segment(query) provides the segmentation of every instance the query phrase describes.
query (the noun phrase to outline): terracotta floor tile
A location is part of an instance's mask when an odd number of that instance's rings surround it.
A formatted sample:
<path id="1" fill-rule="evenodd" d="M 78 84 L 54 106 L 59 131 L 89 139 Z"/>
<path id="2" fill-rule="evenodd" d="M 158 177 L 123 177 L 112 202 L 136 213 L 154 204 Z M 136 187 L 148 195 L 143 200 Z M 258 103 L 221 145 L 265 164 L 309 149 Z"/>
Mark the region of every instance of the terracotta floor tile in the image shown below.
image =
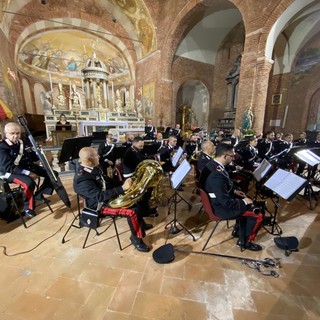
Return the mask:
<path id="1" fill-rule="evenodd" d="M 74 216 L 62 203 L 56 194 L 50 197 L 54 213 L 50 214 L 46 206 L 38 206 L 36 218 L 27 221 L 29 228 L 25 229 L 19 220 L 9 224 L 0 220 L 0 243 L 6 247 L 6 255 L 0 255 L 0 320 L 59 320 L 64 319 L 127 320 L 174 319 L 189 320 L 249 320 L 253 319 L 288 320 L 318 320 L 320 316 L 320 285 L 319 281 L 320 261 L 320 209 L 310 210 L 306 199 L 296 198 L 290 202 L 282 201 L 277 218 L 285 236 L 295 235 L 300 241 L 299 252 L 293 252 L 288 258 L 274 243 L 274 236 L 262 229 L 255 240 L 264 247 L 261 252 L 240 251 L 236 246 L 236 239 L 231 237 L 231 229 L 227 229 L 225 223 L 220 223 L 205 252 L 200 252 L 212 228 L 204 214 L 198 226 L 199 196 L 193 194 L 193 176 L 187 178 L 182 196 L 193 205 L 191 210 L 183 203 L 177 205 L 177 219 L 193 233 L 197 241 L 193 241 L 190 235 L 184 231 L 174 235 L 164 228 L 173 218 L 173 211 L 169 216 L 167 202 L 158 207 L 159 217 L 145 219 L 155 227 L 148 231 L 145 240 L 153 249 L 150 253 L 138 252 L 131 244 L 129 239 L 130 233 L 126 219 L 118 219 L 117 224 L 124 251 L 119 249 L 112 225 L 98 237 L 91 231 L 86 249 L 81 248 L 88 229 L 72 228 L 64 245 L 61 241 Z M 281 268 L 276 270 L 280 278 L 266 277 L 242 264 L 242 259 L 263 259 L 267 257 L 280 258 Z M 152 257 L 153 251 L 167 242 L 174 244 L 175 260 L 168 264 L 157 264 Z M 71 198 L 73 211 L 77 212 L 75 196 L 72 192 L 72 179 L 63 180 Z M 166 186 L 163 199 L 168 200 L 173 191 Z M 105 230 L 109 225 L 105 219 L 99 231 Z"/>

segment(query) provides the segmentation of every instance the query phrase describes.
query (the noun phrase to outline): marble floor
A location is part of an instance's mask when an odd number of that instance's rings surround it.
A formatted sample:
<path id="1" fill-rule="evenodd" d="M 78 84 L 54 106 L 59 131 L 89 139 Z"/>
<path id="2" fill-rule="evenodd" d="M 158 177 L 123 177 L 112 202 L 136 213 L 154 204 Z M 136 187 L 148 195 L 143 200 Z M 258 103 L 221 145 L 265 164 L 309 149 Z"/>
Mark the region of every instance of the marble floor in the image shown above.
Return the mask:
<path id="1" fill-rule="evenodd" d="M 206 215 L 199 216 L 198 212 L 201 205 L 199 196 L 193 193 L 193 183 L 190 176 L 181 194 L 192 206 L 191 211 L 183 201 L 177 205 L 177 217 L 196 237 L 195 243 L 189 234 L 183 231 L 176 235 L 169 234 L 169 241 L 175 247 L 175 260 L 168 264 L 157 264 L 152 257 L 152 252 L 165 243 L 168 233 L 164 226 L 173 218 L 173 212 L 169 216 L 167 203 L 172 191 L 167 187 L 159 209 L 159 217 L 146 219 L 148 223 L 154 224 L 154 228 L 148 231 L 145 240 L 153 249 L 148 253 L 137 252 L 130 243 L 128 226 L 125 219 L 117 220 L 121 241 L 125 249 L 120 252 L 113 227 L 105 220 L 99 230 L 104 232 L 99 236 L 91 232 L 86 249 L 81 249 L 88 229 L 71 229 L 66 243 L 62 244 L 62 238 L 77 211 L 76 198 L 72 189 L 72 177 L 64 177 L 63 181 L 72 203 L 72 213 L 55 194 L 51 197 L 53 213 L 43 204 L 36 208 L 37 216 L 27 221 L 28 229 L 24 228 L 19 219 L 9 224 L 0 220 L 0 244 L 1 248 L 0 263 L 0 320 L 77 319 L 140 320 L 144 319 L 223 320 L 255 320 L 260 319 L 285 320 L 320 319 L 320 218 L 320 205 L 310 211 L 307 199 L 299 195 L 289 203 L 282 201 L 278 214 L 278 221 L 285 236 L 296 236 L 300 241 L 299 252 L 294 252 L 288 257 L 273 243 L 274 236 L 262 229 L 255 241 L 263 246 L 262 252 L 240 251 L 236 246 L 236 239 L 232 238 L 225 222 L 221 221 L 205 252 L 249 258 L 260 259 L 268 257 L 280 260 L 281 266 L 277 271 L 279 278 L 266 276 L 242 264 L 241 260 L 195 253 L 200 251 L 214 224 L 207 225 Z"/>

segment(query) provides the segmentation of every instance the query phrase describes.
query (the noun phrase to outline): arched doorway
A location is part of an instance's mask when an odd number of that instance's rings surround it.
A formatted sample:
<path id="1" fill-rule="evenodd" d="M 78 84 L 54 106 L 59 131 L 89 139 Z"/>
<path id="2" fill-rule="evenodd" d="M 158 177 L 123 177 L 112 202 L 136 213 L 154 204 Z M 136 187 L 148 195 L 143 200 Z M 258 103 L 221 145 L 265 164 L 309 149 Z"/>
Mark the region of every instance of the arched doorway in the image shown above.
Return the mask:
<path id="1" fill-rule="evenodd" d="M 176 115 L 177 123 L 181 123 L 181 112 L 179 107 L 183 104 L 187 104 L 191 106 L 192 113 L 189 117 L 188 121 L 191 126 L 201 127 L 208 128 L 209 96 L 209 92 L 206 86 L 201 81 L 197 80 L 187 80 L 179 89 L 177 95 Z"/>

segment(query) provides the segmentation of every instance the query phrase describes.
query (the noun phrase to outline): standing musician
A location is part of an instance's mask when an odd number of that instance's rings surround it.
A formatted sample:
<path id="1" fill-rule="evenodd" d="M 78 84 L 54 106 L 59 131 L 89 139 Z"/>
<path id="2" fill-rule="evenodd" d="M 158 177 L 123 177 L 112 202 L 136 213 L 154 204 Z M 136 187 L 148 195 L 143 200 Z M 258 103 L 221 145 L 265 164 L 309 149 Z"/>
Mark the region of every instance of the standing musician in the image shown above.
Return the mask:
<path id="1" fill-rule="evenodd" d="M 126 150 L 123 160 L 123 175 L 125 179 L 129 178 L 133 176 L 137 167 L 139 163 L 147 159 L 141 151 L 143 150 L 144 146 L 144 141 L 142 137 L 137 136 L 133 139 L 131 147 Z M 149 201 L 151 197 L 151 191 L 153 190 L 148 190 L 144 195 L 142 199 L 139 204 L 143 212 L 144 216 L 154 217 L 158 217 L 157 207 L 149 208 Z"/>
<path id="2" fill-rule="evenodd" d="M 148 120 L 148 122 L 145 127 L 145 134 L 144 139 L 147 140 L 153 140 L 155 139 L 156 129 L 152 124 L 152 121 L 150 120 Z"/>
<path id="3" fill-rule="evenodd" d="M 260 213 L 256 214 L 252 212 L 252 207 L 253 201 L 249 198 L 241 191 L 235 189 L 228 173 L 225 168 L 233 159 L 235 155 L 233 146 L 229 144 L 220 143 L 216 150 L 216 158 L 204 168 L 201 174 L 200 181 L 200 185 L 208 194 L 211 200 L 211 205 L 216 215 L 224 219 L 238 219 L 238 223 L 241 223 L 241 231 L 237 244 L 243 248 L 253 251 L 258 251 L 263 248 L 259 245 L 252 242 L 254 240 L 262 222 L 264 216 Z M 237 224 L 232 234 L 236 236 L 239 231 L 236 229 Z"/>
<path id="4" fill-rule="evenodd" d="M 98 168 L 99 160 L 99 156 L 96 150 L 91 147 L 83 147 L 79 153 L 79 160 L 80 164 L 74 177 L 73 187 L 76 193 L 85 199 L 87 207 L 94 210 L 98 210 L 101 215 L 105 214 L 126 217 L 131 231 L 131 235 L 130 240 L 137 250 L 144 252 L 147 252 L 151 249 L 144 243 L 142 239 L 145 235 L 145 230 L 151 229 L 153 225 L 146 224 L 142 218 L 141 211 L 138 205 L 127 209 L 116 209 L 108 207 L 108 202 L 113 199 L 122 194 L 132 186 L 132 179 L 127 179 L 121 186 L 114 185 L 112 180 L 103 175 L 102 171 Z"/>
<path id="5" fill-rule="evenodd" d="M 50 179 L 45 169 L 37 164 L 39 160 L 36 154 L 27 143 L 21 140 L 21 128 L 19 124 L 12 122 L 6 124 L 4 129 L 5 137 L 0 143 L 0 177 L 10 183 L 15 183 L 23 187 L 24 211 L 25 215 L 30 218 L 34 217 L 36 214 L 34 210 L 35 204 L 35 200 L 44 200 L 43 194 L 51 195 L 53 191 L 53 188 L 51 184 Z M 42 184 L 35 195 L 34 194 L 36 183 L 34 181 L 40 177 L 44 177 L 44 180 Z"/>
<path id="6" fill-rule="evenodd" d="M 172 163 L 172 159 L 173 153 L 176 148 L 177 144 L 177 138 L 174 136 L 169 136 L 167 145 L 163 147 L 159 150 L 160 161 L 165 163 L 162 166 L 164 172 L 168 172 L 174 170 Z"/>
<path id="7" fill-rule="evenodd" d="M 265 136 L 265 139 L 260 140 L 257 146 L 258 151 L 258 155 L 260 159 L 268 159 L 273 155 L 274 151 L 273 146 L 273 142 L 275 135 L 273 131 L 268 131 Z"/>
<path id="8" fill-rule="evenodd" d="M 113 135 L 111 134 L 107 134 L 106 139 L 106 141 L 100 144 L 98 148 L 99 160 L 100 165 L 104 173 L 104 174 L 108 175 L 108 171 L 107 173 L 108 168 L 113 168 L 114 164 L 114 160 L 112 157 L 112 152 L 115 146 L 113 143 Z"/>

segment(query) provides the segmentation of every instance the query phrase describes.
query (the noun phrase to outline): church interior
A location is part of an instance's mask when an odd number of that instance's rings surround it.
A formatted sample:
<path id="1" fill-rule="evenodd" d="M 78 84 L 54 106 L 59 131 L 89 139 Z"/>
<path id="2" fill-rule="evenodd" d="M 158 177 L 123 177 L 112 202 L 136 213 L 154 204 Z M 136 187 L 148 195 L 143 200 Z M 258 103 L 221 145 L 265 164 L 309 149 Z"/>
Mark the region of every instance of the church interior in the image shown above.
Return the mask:
<path id="1" fill-rule="evenodd" d="M 268 199 L 269 205 L 278 212 L 278 222 L 284 236 L 296 236 L 299 240 L 299 251 L 287 255 L 273 243 L 275 236 L 267 227 L 261 230 L 257 237 L 264 250 L 258 252 L 241 252 L 231 237 L 225 222 L 220 223 L 205 251 L 201 250 L 213 227 L 201 208 L 201 199 L 194 189 L 193 172 L 186 177 L 183 195 L 191 205 L 190 210 L 183 202 L 177 203 L 177 216 L 194 236 L 195 242 L 186 231 L 172 237 L 166 227 L 173 217 L 168 205 L 172 192 L 167 176 L 163 183 L 165 193 L 158 206 L 159 217 L 147 219 L 156 227 L 147 232 L 146 242 L 153 248 L 149 254 L 139 252 L 130 244 L 128 227 L 124 219 L 117 220 L 123 251 L 119 247 L 112 223 L 103 221 L 100 236 L 91 231 L 86 248 L 81 248 L 88 230 L 71 228 L 67 241 L 62 244 L 62 237 L 79 209 L 72 182 L 73 166 L 57 164 L 64 139 L 112 133 L 118 141 L 124 142 L 126 134 L 143 135 L 148 121 L 162 133 L 180 123 L 185 134 L 198 127 L 209 135 L 222 130 L 228 134 L 238 128 L 243 135 L 259 135 L 269 131 L 291 133 L 296 140 L 303 131 L 313 140 L 320 129 L 320 0 L 40 0 L 1 0 L 0 39 L 2 46 L 0 58 L 0 135 L 4 137 L 4 126 L 22 114 L 27 120 L 29 129 L 37 142 L 41 144 L 53 168 L 58 171 L 71 201 L 71 208 L 65 207 L 55 192 L 50 199 L 53 212 L 43 203 L 37 204 L 37 216 L 23 225 L 19 219 L 9 223 L 0 219 L 0 238 L 1 294 L 0 318 L 5 320 L 50 319 L 115 319 L 119 320 L 166 319 L 248 320 L 252 319 L 295 320 L 320 318 L 319 274 L 320 270 L 318 185 L 314 186 L 316 196 L 301 192 L 291 201 L 280 199 L 276 205 Z M 174 244 L 175 258 L 170 264 L 157 264 L 151 253 L 167 242 Z M 269 271 L 246 265 L 249 259 L 264 259 L 268 257 L 281 261 L 274 277 Z M 63 114 L 71 125 L 71 130 L 57 130 L 56 125 Z M 251 114 L 250 124 L 245 123 L 245 115 Z"/>

